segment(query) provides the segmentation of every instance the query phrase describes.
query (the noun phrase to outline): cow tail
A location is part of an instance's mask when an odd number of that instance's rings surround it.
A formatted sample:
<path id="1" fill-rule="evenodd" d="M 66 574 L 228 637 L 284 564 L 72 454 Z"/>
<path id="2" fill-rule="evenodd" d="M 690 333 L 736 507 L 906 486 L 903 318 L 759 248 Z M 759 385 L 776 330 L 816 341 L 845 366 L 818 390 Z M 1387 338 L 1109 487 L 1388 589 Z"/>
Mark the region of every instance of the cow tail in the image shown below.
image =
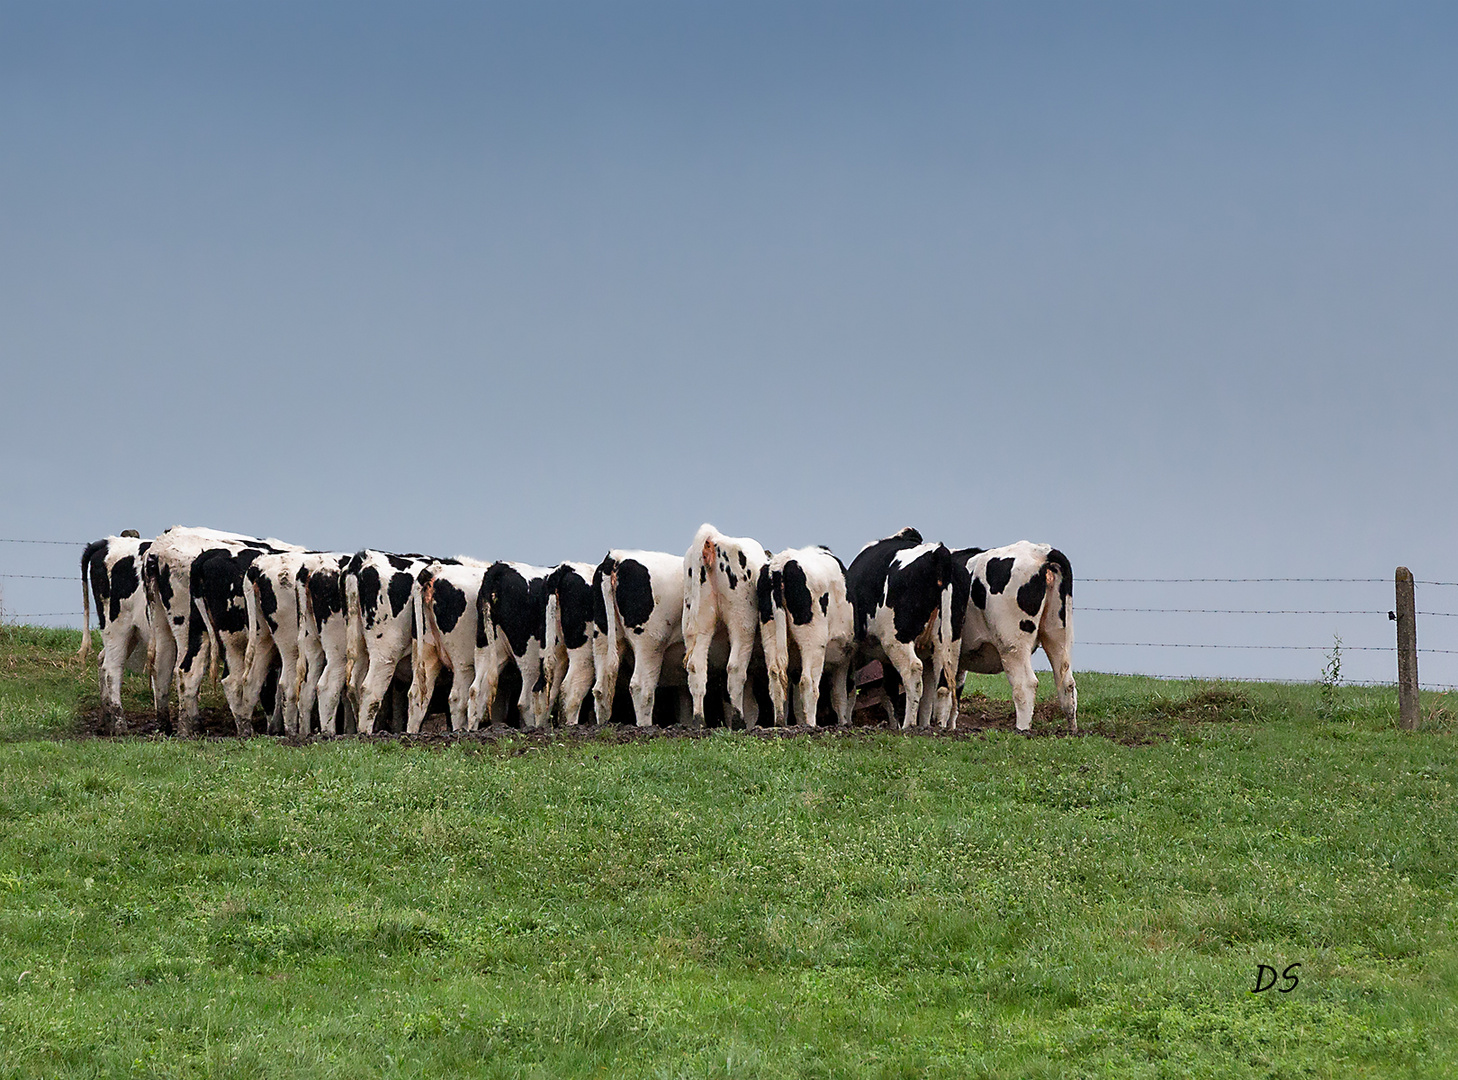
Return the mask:
<path id="1" fill-rule="evenodd" d="M 423 571 L 419 598 L 415 615 L 417 634 L 420 649 L 434 648 L 442 665 L 450 671 L 451 667 L 449 656 L 443 646 L 443 639 L 434 616 L 433 605 L 433 591 L 434 577 Z"/>
<path id="2" fill-rule="evenodd" d="M 714 578 L 717 572 L 717 563 L 712 527 L 706 524 L 697 531 L 685 562 L 685 611 L 693 610 L 694 626 L 698 628 L 706 583 L 710 594 L 714 589 Z"/>
<path id="3" fill-rule="evenodd" d="M 960 636 L 957 632 L 954 607 L 956 589 L 954 573 L 942 587 L 940 599 L 938 657 L 946 683 L 951 687 L 954 701 L 958 698 L 957 671 L 960 660 Z"/>
<path id="4" fill-rule="evenodd" d="M 605 609 L 605 636 L 607 640 L 606 654 L 614 663 L 619 655 L 619 619 L 616 598 L 617 568 L 614 564 L 611 571 L 602 575 L 601 591 Z"/>
<path id="5" fill-rule="evenodd" d="M 105 541 L 89 543 L 84 550 L 80 562 L 80 572 L 83 596 L 83 629 L 81 645 L 76 658 L 83 663 L 88 659 L 91 645 L 89 624 L 90 616 L 90 585 L 89 564 L 98 544 Z"/>
<path id="6" fill-rule="evenodd" d="M 772 611 L 771 629 L 775 654 L 773 673 L 778 685 L 777 693 L 785 704 L 787 718 L 791 713 L 792 703 L 789 699 L 789 684 L 788 621 L 784 601 L 782 572 L 770 572 L 770 567 L 767 563 L 760 573 L 771 573 L 770 583 Z"/>
<path id="7" fill-rule="evenodd" d="M 1060 621 L 1060 627 L 1071 631 L 1073 586 L 1074 578 L 1070 562 L 1065 554 L 1055 548 L 1049 551 L 1042 568 L 1048 587 L 1045 594 L 1044 609 L 1039 618 L 1039 625 L 1055 611 Z"/>
<path id="8" fill-rule="evenodd" d="M 343 580 L 345 599 L 346 631 L 346 652 L 345 685 L 353 697 L 355 683 L 354 671 L 361 658 L 363 642 L 362 608 L 359 599 L 357 578 L 351 568 L 343 573 Z"/>
<path id="9" fill-rule="evenodd" d="M 558 595 L 555 589 L 549 591 L 546 604 L 544 654 L 549 657 L 555 656 L 557 649 L 557 645 L 562 636 L 560 624 L 560 607 Z"/>
<path id="10" fill-rule="evenodd" d="M 210 648 L 210 653 L 208 669 L 208 679 L 216 684 L 218 678 L 219 655 L 221 651 L 221 642 L 217 636 L 205 602 L 200 598 L 194 598 L 194 607 L 201 617 Z"/>
<path id="11" fill-rule="evenodd" d="M 250 576 L 243 589 L 247 616 L 247 642 L 244 663 L 244 672 L 251 671 L 255 659 L 261 624 L 257 579 Z"/>

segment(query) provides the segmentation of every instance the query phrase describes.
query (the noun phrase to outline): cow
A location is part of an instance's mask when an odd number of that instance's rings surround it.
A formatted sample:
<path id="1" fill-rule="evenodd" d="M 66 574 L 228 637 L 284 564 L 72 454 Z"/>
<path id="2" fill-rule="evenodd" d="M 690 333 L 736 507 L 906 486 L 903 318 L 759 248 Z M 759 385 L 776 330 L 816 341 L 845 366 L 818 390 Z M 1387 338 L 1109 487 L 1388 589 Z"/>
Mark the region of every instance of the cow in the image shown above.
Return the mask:
<path id="1" fill-rule="evenodd" d="M 548 721 L 549 679 L 544 660 L 548 598 L 546 584 L 553 569 L 513 562 L 497 561 L 486 570 L 477 598 L 475 679 L 469 690 L 468 727 L 473 730 L 479 728 L 483 714 L 496 712 L 499 680 L 508 661 L 514 661 L 522 677 L 518 705 L 523 728 L 546 726 Z"/>
<path id="2" fill-rule="evenodd" d="M 248 620 L 248 643 L 246 665 L 249 671 L 267 670 L 277 659 L 280 673 L 274 713 L 270 720 L 269 733 L 305 737 L 310 731 L 310 718 L 306 713 L 300 725 L 299 702 L 301 684 L 306 673 L 300 665 L 303 629 L 297 579 L 305 553 L 287 552 L 259 555 L 247 569 L 245 595 Z"/>
<path id="3" fill-rule="evenodd" d="M 728 653 L 724 660 L 730 711 L 725 723 L 742 718 L 749 729 L 757 722 L 757 707 L 752 689 L 746 694 L 749 670 L 759 636 L 757 580 L 769 557 L 764 547 L 751 538 L 727 537 L 707 522 L 699 527 L 683 560 L 683 592 L 682 629 L 688 685 L 692 701 L 694 727 L 703 727 L 709 671 L 726 645 Z"/>
<path id="4" fill-rule="evenodd" d="M 449 712 L 452 729 L 459 732 L 467 726 L 468 695 L 475 676 L 477 641 L 477 601 L 487 562 L 462 557 L 448 560 L 434 560 L 418 572 L 412 592 L 415 626 L 407 733 L 420 732 L 442 667 L 453 675 L 449 698 Z"/>
<path id="5" fill-rule="evenodd" d="M 1067 556 L 1048 545 L 1022 541 L 992 550 L 968 548 L 954 554 L 971 576 L 960 650 L 959 677 L 969 671 L 987 674 L 1005 671 L 1011 685 L 1016 709 L 1016 730 L 1030 731 L 1037 681 L 1031 654 L 1041 645 L 1052 667 L 1060 706 L 1073 732 L 1077 732 L 1077 692 L 1071 664 L 1073 572 Z"/>
<path id="6" fill-rule="evenodd" d="M 892 536 L 871 543 L 861 550 L 846 572 L 846 586 L 852 605 L 857 656 L 862 660 L 886 660 L 904 683 L 906 698 L 902 727 L 929 726 L 934 715 L 943 728 L 949 723 L 956 705 L 956 674 L 969 585 L 968 571 L 945 545 L 926 543 L 915 529 L 907 527 Z"/>
<path id="7" fill-rule="evenodd" d="M 84 617 L 82 641 L 78 657 L 84 665 L 91 649 L 90 618 L 91 599 L 94 593 L 102 643 L 98 672 L 102 715 L 118 734 L 125 733 L 126 725 L 121 698 L 122 677 L 125 669 L 144 670 L 152 632 L 147 613 L 146 592 L 141 586 L 142 563 L 152 541 L 142 541 L 135 530 L 125 530 L 121 536 L 109 536 L 86 544 L 80 562 Z"/>
<path id="8" fill-rule="evenodd" d="M 795 706 L 802 723 L 816 727 L 822 673 L 829 681 L 831 700 L 838 725 L 850 724 L 852 705 L 850 680 L 855 649 L 854 612 L 847 592 L 845 567 L 827 547 L 784 550 L 772 556 L 757 577 L 757 604 L 775 725 L 784 724 L 788 710 L 790 671 L 798 665 Z"/>
<path id="9" fill-rule="evenodd" d="M 167 704 L 174 675 L 178 685 L 178 734 L 193 735 L 200 712 L 199 695 L 208 666 L 216 667 L 219 652 L 223 653 L 230 667 L 223 687 L 240 736 L 251 734 L 251 710 L 256 703 L 246 671 L 247 619 L 242 587 L 247 566 L 259 555 L 301 549 L 283 542 L 206 529 L 174 526 L 156 538 L 145 555 L 143 578 L 153 630 L 149 659 L 156 712 L 165 732 L 171 730 Z"/>
<path id="10" fill-rule="evenodd" d="M 631 654 L 633 667 L 629 686 L 638 727 L 651 727 L 657 689 L 663 676 L 682 684 L 684 574 L 682 557 L 660 552 L 615 549 L 610 551 L 593 572 L 594 622 L 597 630 L 593 640 L 595 677 L 593 693 L 597 722 L 605 725 L 611 718 L 618 674 L 625 654 Z"/>
<path id="11" fill-rule="evenodd" d="M 582 707 L 591 691 L 594 679 L 593 642 L 595 627 L 593 620 L 593 565 L 585 562 L 565 562 L 552 569 L 544 585 L 547 598 L 545 618 L 546 639 L 543 651 L 548 688 L 547 716 L 559 709 L 563 724 L 578 725 Z"/>
<path id="12" fill-rule="evenodd" d="M 415 606 L 413 598 L 417 575 L 434 560 L 417 553 L 399 554 L 367 549 L 355 552 L 344 571 L 348 620 L 347 679 L 360 734 L 373 734 L 379 721 L 381 710 L 395 678 L 413 681 L 411 652 L 415 631 Z"/>
<path id="13" fill-rule="evenodd" d="M 300 616 L 300 651 L 304 669 L 301 676 L 298 700 L 300 734 L 308 734 L 313 709 L 317 703 L 321 735 L 339 735 L 339 713 L 348 678 L 348 622 L 345 591 L 345 574 L 352 557 L 349 553 L 329 552 L 307 552 L 302 555 L 296 575 L 297 606 Z"/>

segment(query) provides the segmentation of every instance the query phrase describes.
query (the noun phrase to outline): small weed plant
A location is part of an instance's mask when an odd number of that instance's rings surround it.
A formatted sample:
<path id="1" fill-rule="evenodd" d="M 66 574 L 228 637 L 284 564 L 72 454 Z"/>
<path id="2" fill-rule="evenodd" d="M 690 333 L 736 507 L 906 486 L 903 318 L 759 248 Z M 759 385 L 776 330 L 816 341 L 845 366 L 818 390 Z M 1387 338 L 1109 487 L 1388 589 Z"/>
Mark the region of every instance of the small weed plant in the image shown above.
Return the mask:
<path id="1" fill-rule="evenodd" d="M 1340 719 L 1343 711 L 1340 698 L 1340 689 L 1342 685 L 1341 662 L 1341 652 L 1342 642 L 1339 634 L 1334 634 L 1332 650 L 1326 654 L 1326 661 L 1323 665 L 1319 688 L 1318 714 L 1322 720 L 1331 721 Z"/>

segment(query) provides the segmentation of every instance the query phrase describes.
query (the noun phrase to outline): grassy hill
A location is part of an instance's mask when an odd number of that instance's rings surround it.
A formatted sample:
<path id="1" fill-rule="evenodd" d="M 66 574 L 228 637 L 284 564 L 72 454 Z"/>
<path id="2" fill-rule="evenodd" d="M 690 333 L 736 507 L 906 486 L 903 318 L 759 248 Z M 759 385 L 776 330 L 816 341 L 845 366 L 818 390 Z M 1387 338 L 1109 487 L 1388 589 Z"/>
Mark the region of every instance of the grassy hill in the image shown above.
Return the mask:
<path id="1" fill-rule="evenodd" d="M 887 731 L 629 740 L 601 737 L 309 742 L 89 738 L 76 718 L 95 704 L 94 674 L 74 661 L 75 631 L 0 630 L 0 1077 L 106 1076 L 1225 1077 L 1458 1076 L 1458 702 L 1427 695 L 1424 731 L 1399 733 L 1392 690 L 1344 688 L 1332 704 L 1311 687 L 1080 675 L 1083 737 L 1067 738 L 1055 714 L 1040 712 L 1033 739 L 1009 734 L 1005 681 L 979 678 L 967 706 L 989 729 L 967 737 L 909 737 Z M 1292 992 L 1251 993 L 1260 963 L 1299 977 Z"/>

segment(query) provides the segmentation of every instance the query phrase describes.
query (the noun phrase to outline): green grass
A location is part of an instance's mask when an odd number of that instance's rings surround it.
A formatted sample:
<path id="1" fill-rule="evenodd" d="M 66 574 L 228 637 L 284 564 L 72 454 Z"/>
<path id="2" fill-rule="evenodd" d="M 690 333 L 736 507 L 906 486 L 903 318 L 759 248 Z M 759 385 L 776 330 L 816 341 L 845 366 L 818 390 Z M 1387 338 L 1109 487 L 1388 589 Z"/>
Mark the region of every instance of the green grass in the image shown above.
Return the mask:
<path id="1" fill-rule="evenodd" d="M 593 739 L 473 741 L 431 747 L 346 740 L 292 747 L 269 740 L 76 739 L 74 713 L 95 699 L 72 633 L 9 629 L 0 634 L 0 1077 L 513 1076 L 1449 1077 L 1458 1075 L 1458 786 L 1451 701 L 1427 695 L 1428 725 L 1417 736 L 1396 731 L 1392 690 L 1343 689 L 1338 719 L 1317 720 L 1317 688 L 1080 676 L 1083 738 L 920 738 L 886 734 L 759 739 L 737 734 L 624 743 Z M 1257 965 L 1301 962 L 1294 992 L 1251 994 Z M 1006 681 L 976 678 L 974 693 L 1005 700 Z"/>

